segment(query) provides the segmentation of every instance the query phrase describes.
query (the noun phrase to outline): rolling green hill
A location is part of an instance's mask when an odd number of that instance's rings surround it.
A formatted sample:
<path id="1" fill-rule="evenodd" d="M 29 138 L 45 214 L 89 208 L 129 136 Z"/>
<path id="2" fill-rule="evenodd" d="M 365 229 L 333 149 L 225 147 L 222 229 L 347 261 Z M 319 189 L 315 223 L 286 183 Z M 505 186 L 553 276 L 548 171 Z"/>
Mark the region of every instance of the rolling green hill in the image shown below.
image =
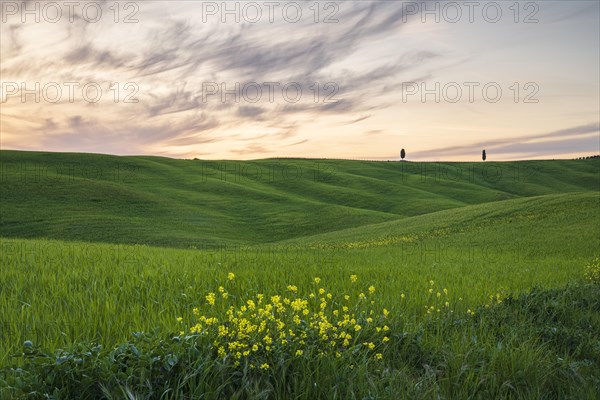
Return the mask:
<path id="1" fill-rule="evenodd" d="M 123 157 L 89 154 L 1 151 L 0 236 L 16 238 L 41 238 L 111 243 L 142 244 L 183 248 L 220 246 L 231 244 L 264 244 L 394 221 L 404 221 L 408 224 L 421 222 L 416 216 L 480 204 L 528 197 L 577 192 L 598 192 L 600 159 L 498 163 L 422 163 L 289 159 L 278 159 L 242 162 L 183 160 L 155 157 Z M 444 214 L 432 214 L 428 220 L 435 225 L 439 219 L 454 215 L 450 212 Z"/>
<path id="2" fill-rule="evenodd" d="M 549 240 L 553 237 L 557 238 L 556 244 L 569 237 L 585 236 L 585 241 L 591 241 L 600 244 L 600 226 L 593 222 L 600 220 L 600 193 L 593 192 L 535 196 L 481 204 L 456 209 L 444 210 L 398 220 L 315 235 L 287 241 L 311 247 L 318 246 L 326 248 L 367 248 L 417 242 L 423 240 L 456 238 L 460 240 L 493 237 L 498 239 L 535 241 L 537 239 Z"/>

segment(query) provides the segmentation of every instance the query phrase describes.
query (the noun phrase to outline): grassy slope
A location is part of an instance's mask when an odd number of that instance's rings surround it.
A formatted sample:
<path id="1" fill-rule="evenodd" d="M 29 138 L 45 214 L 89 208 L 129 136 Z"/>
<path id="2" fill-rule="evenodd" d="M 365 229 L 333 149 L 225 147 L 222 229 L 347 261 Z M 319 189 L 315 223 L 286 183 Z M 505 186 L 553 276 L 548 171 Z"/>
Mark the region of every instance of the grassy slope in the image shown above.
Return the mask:
<path id="1" fill-rule="evenodd" d="M 322 160 L 268 160 L 241 162 L 210 162 L 148 157 L 121 157 L 85 154 L 2 151 L 0 155 L 2 166 L 0 204 L 0 236 L 30 238 L 43 237 L 62 240 L 83 240 L 91 242 L 143 244 L 176 247 L 205 247 L 238 243 L 267 243 L 395 220 L 442 210 L 515 198 L 571 192 L 597 191 L 600 160 L 564 161 L 537 161 L 513 163 L 397 163 Z"/>
<path id="2" fill-rule="evenodd" d="M 349 274 L 358 274 L 365 284 L 376 284 L 384 304 L 401 315 L 402 324 L 416 322 L 423 314 L 423 305 L 428 303 L 428 280 L 434 279 L 439 288 L 447 286 L 455 302 L 459 296 L 464 299 L 463 310 L 486 302 L 489 295 L 499 291 L 521 293 L 532 287 L 559 287 L 582 276 L 582 267 L 598 253 L 600 228 L 595 222 L 600 218 L 599 198 L 597 193 L 578 193 L 512 200 L 444 211 L 327 235 L 308 238 L 301 242 L 292 242 L 210 251 L 154 248 L 145 246 L 106 245 L 35 240 L 5 239 L 1 240 L 3 273 L 0 277 L 0 326 L 7 327 L 12 339 L 2 343 L 11 351 L 29 337 L 53 349 L 75 339 L 84 340 L 94 338 L 110 346 L 128 338 L 130 332 L 155 328 L 172 329 L 175 316 L 182 314 L 189 319 L 192 307 L 231 270 L 245 283 L 240 288 L 244 293 L 285 291 L 286 284 L 296 284 L 301 288 L 311 287 L 311 277 L 321 276 L 328 286 L 340 291 L 348 290 Z M 67 336 L 52 331 L 66 326 Z"/>
<path id="3" fill-rule="evenodd" d="M 454 235 L 458 240 L 473 240 L 490 236 L 499 241 L 527 239 L 529 242 L 552 241 L 555 246 L 577 235 L 595 245 L 600 241 L 600 227 L 592 222 L 600 219 L 600 194 L 596 192 L 585 192 L 536 196 L 475 205 L 457 209 L 445 210 L 399 220 L 314 235 L 287 241 L 308 246 L 323 246 L 337 248 L 366 248 L 405 243 L 413 243 L 426 239 L 439 238 L 445 240 Z"/>

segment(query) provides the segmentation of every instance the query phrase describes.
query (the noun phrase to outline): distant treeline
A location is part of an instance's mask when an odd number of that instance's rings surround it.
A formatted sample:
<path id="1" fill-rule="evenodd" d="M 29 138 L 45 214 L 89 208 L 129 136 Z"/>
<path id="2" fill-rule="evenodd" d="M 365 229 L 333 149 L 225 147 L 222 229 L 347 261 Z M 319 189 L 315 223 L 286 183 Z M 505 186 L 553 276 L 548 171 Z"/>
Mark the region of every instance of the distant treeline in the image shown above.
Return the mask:
<path id="1" fill-rule="evenodd" d="M 595 155 L 591 156 L 583 157 L 574 158 L 574 160 L 592 159 L 599 158 L 600 158 L 600 155 Z"/>

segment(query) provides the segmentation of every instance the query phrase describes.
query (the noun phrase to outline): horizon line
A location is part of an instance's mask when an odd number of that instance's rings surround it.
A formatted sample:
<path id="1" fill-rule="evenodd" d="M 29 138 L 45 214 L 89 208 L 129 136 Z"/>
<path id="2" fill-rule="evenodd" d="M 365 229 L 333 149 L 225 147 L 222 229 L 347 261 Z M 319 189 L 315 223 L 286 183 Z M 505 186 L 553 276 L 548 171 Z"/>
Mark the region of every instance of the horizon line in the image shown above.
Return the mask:
<path id="1" fill-rule="evenodd" d="M 600 154 L 593 154 L 586 156 L 563 158 L 514 159 L 510 160 L 461 160 L 457 161 L 435 160 L 407 160 L 392 158 L 388 159 L 356 158 L 322 157 L 294 157 L 278 156 L 265 158 L 249 159 L 205 159 L 196 157 L 192 158 L 177 158 L 164 155 L 142 154 L 121 154 L 69 151 L 33 150 L 11 149 L 4 149 L 0 148 L 0 153 L 6 151 L 24 153 L 72 154 L 108 156 L 115 157 L 150 157 L 163 158 L 172 160 L 191 161 L 203 161 L 212 162 L 222 161 L 239 162 L 262 161 L 282 159 L 283 160 L 318 160 L 341 161 L 389 162 L 437 163 L 498 163 L 515 162 L 538 161 L 571 161 L 600 158 Z"/>

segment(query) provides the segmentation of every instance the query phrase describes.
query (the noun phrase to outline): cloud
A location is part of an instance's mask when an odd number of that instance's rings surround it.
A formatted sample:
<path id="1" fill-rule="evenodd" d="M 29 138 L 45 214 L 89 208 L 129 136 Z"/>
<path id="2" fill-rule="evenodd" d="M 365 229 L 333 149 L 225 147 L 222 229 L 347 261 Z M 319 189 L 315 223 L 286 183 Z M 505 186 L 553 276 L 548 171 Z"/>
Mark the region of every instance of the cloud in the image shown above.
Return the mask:
<path id="1" fill-rule="evenodd" d="M 64 57 L 64 60 L 70 64 L 79 65 L 88 63 L 98 67 L 120 68 L 126 66 L 126 60 L 130 57 L 116 55 L 113 51 L 107 50 L 98 50 L 91 42 L 69 51 Z"/>
<path id="2" fill-rule="evenodd" d="M 493 148 L 490 152 L 497 154 L 521 154 L 529 156 L 535 156 L 554 155 L 559 156 L 563 154 L 586 152 L 597 155 L 600 151 L 600 144 L 597 135 L 580 137 L 555 140 L 546 140 L 539 142 L 524 142 L 505 145 Z"/>
<path id="3" fill-rule="evenodd" d="M 22 49 L 22 44 L 19 37 L 19 33 L 23 26 L 21 25 L 11 24 L 13 25 L 9 25 L 9 29 L 10 33 L 9 38 L 9 44 L 12 55 L 17 55 Z"/>
<path id="4" fill-rule="evenodd" d="M 590 123 L 585 125 L 568 128 L 547 133 L 526 135 L 517 137 L 475 142 L 467 145 L 453 146 L 425 151 L 415 152 L 411 154 L 416 158 L 426 157 L 431 158 L 474 154 L 484 149 L 490 154 L 511 154 L 522 153 L 532 155 L 567 154 L 573 152 L 589 151 L 595 153 L 598 149 L 598 136 L 600 132 L 600 123 Z"/>
<path id="5" fill-rule="evenodd" d="M 279 132 L 267 136 L 285 140 L 297 135 L 299 120 L 308 115 L 338 115 L 370 111 L 374 106 L 367 101 L 368 94 L 408 67 L 400 57 L 397 61 L 365 70 L 357 67 L 334 72 L 331 67 L 354 53 L 371 40 L 403 27 L 403 8 L 386 1 L 340 3 L 336 24 L 315 24 L 312 18 L 306 18 L 296 25 L 279 20 L 275 24 L 203 24 L 198 18 L 199 5 L 188 3 L 144 4 L 142 23 L 130 26 L 112 23 L 111 2 L 101 1 L 104 18 L 99 24 L 86 23 L 79 6 L 73 23 L 64 18 L 57 24 L 31 24 L 11 26 L 10 33 L 13 59 L 2 70 L 2 75 L 47 76 L 50 81 L 60 79 L 81 82 L 101 82 L 107 89 L 112 82 L 139 82 L 141 102 L 136 106 L 102 105 L 102 116 L 98 115 L 98 108 L 70 110 L 67 115 L 53 116 L 54 123 L 43 128 L 57 134 L 50 141 L 57 143 L 59 137 L 71 139 L 72 134 L 62 129 L 78 129 L 78 134 L 87 136 L 83 142 L 93 141 L 93 132 L 98 132 L 97 142 L 107 140 L 99 134 L 125 118 L 118 128 L 128 138 L 137 138 L 139 145 L 159 140 L 180 145 L 213 139 L 196 136 L 219 126 L 235 129 L 248 119 L 269 124 Z M 227 103 L 206 104 L 201 100 L 202 83 L 213 80 L 223 82 L 298 82 L 304 91 L 302 101 L 296 104 L 277 99 L 277 112 L 261 103 L 233 107 Z M 341 87 L 338 102 L 312 102 L 311 87 L 317 82 L 338 82 Z M 48 42 L 48 57 L 30 58 L 37 44 L 30 40 L 34 32 L 37 37 L 48 38 L 50 30 L 54 39 Z M 425 49 L 413 56 L 423 62 L 436 55 Z M 205 117 L 194 121 L 194 114 L 212 113 L 209 122 Z M 326 90 L 320 95 L 327 97 L 330 93 Z M 62 98 L 59 104 L 69 106 Z"/>
<path id="6" fill-rule="evenodd" d="M 271 150 L 261 144 L 255 143 L 254 143 L 240 149 L 231 149 L 230 152 L 239 155 L 262 154 L 269 153 L 273 152 Z"/>
<path id="7" fill-rule="evenodd" d="M 343 124 L 344 125 L 351 125 L 365 120 L 371 117 L 371 115 L 366 115 L 361 117 L 360 117 L 348 122 Z"/>
<path id="8" fill-rule="evenodd" d="M 82 116 L 78 115 L 70 118 L 69 117 L 69 122 L 68 124 L 71 129 L 75 130 L 84 126 L 84 120 Z"/>
<path id="9" fill-rule="evenodd" d="M 306 139 L 304 140 L 303 140 L 287 145 L 287 147 L 295 146 L 306 143 L 310 140 Z"/>
<path id="10" fill-rule="evenodd" d="M 375 130 L 371 130 L 364 132 L 364 135 L 368 135 L 366 136 L 373 135 L 378 135 L 384 133 L 384 131 L 380 129 L 373 129 Z"/>
<path id="11" fill-rule="evenodd" d="M 262 115 L 267 111 L 263 108 L 254 106 L 242 106 L 238 108 L 237 115 L 243 118 L 255 119 L 259 119 L 261 115 Z"/>
<path id="12" fill-rule="evenodd" d="M 192 110 L 201 109 L 206 107 L 201 103 L 201 98 L 195 93 L 185 88 L 186 83 L 179 83 L 167 93 L 160 95 L 156 95 L 148 92 L 147 100 L 141 104 L 145 107 L 149 116 L 152 117 L 163 115 L 180 113 Z"/>

